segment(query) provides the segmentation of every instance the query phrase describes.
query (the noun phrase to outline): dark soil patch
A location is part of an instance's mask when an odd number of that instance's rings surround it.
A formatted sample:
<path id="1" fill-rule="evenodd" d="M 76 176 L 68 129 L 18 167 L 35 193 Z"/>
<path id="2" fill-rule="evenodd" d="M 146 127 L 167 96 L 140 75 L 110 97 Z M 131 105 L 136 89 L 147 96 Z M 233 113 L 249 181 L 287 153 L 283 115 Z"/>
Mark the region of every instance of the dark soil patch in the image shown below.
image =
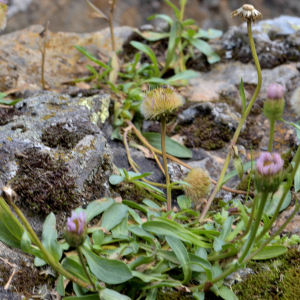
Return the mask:
<path id="1" fill-rule="evenodd" d="M 51 212 L 68 211 L 75 207 L 75 206 L 79 201 L 79 194 L 76 190 L 75 179 L 68 174 L 68 168 L 62 159 L 53 160 L 48 153 L 44 153 L 37 149 L 29 149 L 22 153 L 22 155 L 18 156 L 19 168 L 17 173 L 12 183 L 16 192 L 22 199 L 22 204 L 29 207 L 32 211 L 47 214 Z"/>
<path id="2" fill-rule="evenodd" d="M 4 108 L 0 108 L 0 126 L 5 125 L 10 122 L 13 121 L 14 116 L 19 116 L 23 114 L 22 112 L 18 110 L 14 107 L 8 109 Z"/>
<path id="3" fill-rule="evenodd" d="M 175 129 L 176 132 L 183 136 L 186 136 L 185 146 L 190 147 L 200 147 L 207 150 L 214 150 L 221 149 L 225 144 L 225 143 L 230 141 L 232 134 L 228 128 L 228 127 L 216 124 L 212 115 L 208 115 L 203 117 L 195 119 L 193 123 L 194 124 L 181 126 Z"/>
<path id="4" fill-rule="evenodd" d="M 243 145 L 246 149 L 250 149 L 252 146 L 252 149 L 257 149 L 259 146 L 260 142 L 263 137 L 263 133 L 259 130 L 258 129 L 255 120 L 250 117 L 246 121 L 246 127 L 244 131 L 239 135 L 238 142 L 236 143 Z"/>
<path id="5" fill-rule="evenodd" d="M 80 125 L 75 128 L 67 129 L 67 124 L 65 123 L 59 123 L 54 126 L 51 126 L 43 130 L 43 132 L 41 138 L 45 145 L 50 147 L 52 148 L 56 148 L 57 146 L 61 146 L 61 147 L 66 149 L 70 149 L 74 148 L 77 143 L 84 137 L 89 134 L 91 134 L 94 132 Z"/>

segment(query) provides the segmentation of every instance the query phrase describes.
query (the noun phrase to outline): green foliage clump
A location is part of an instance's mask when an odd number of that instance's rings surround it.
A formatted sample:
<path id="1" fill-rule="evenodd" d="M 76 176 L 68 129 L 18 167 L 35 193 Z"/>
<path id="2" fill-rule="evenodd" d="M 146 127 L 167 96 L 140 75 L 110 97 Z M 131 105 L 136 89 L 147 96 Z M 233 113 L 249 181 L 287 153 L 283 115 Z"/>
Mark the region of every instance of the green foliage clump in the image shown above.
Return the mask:
<path id="1" fill-rule="evenodd" d="M 67 211 L 71 209 L 76 204 L 78 204 L 79 194 L 76 190 L 75 179 L 68 174 L 68 168 L 62 159 L 53 160 L 48 153 L 44 153 L 36 149 L 30 149 L 23 152 L 24 155 L 18 157 L 19 159 L 19 169 L 11 185 L 16 186 L 15 191 L 22 199 L 22 204 L 28 206 L 32 211 L 47 214 L 51 212 L 57 212 L 62 210 Z"/>

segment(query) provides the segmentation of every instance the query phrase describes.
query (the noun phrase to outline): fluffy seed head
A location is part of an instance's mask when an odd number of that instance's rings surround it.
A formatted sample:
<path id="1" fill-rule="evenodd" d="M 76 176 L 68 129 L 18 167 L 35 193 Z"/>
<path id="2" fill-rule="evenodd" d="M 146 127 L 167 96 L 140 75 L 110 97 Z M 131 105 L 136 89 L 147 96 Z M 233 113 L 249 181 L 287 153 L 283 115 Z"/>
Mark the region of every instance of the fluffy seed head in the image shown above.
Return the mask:
<path id="1" fill-rule="evenodd" d="M 191 172 L 185 177 L 184 181 L 190 185 L 188 186 L 183 184 L 183 188 L 185 193 L 192 201 L 196 202 L 202 198 L 204 198 L 209 194 L 211 187 L 211 179 L 207 171 L 202 168 L 195 168 L 191 170 Z"/>
<path id="2" fill-rule="evenodd" d="M 262 14 L 254 8 L 254 6 L 247 4 L 245 4 L 240 8 L 231 13 L 232 18 L 236 16 L 240 16 L 243 21 L 250 21 L 254 23 L 255 23 L 256 20 L 259 20 L 263 18 Z"/>
<path id="3" fill-rule="evenodd" d="M 184 99 L 174 88 L 170 86 L 166 88 L 159 88 L 149 91 L 145 96 L 142 102 L 140 110 L 146 119 L 152 119 L 158 117 L 162 115 L 166 115 L 185 103 Z"/>
<path id="4" fill-rule="evenodd" d="M 292 97 L 291 98 L 290 102 L 293 112 L 295 112 L 298 117 L 300 117 L 300 87 L 298 87 L 294 92 Z"/>
<path id="5" fill-rule="evenodd" d="M 67 224 L 65 230 L 65 238 L 69 245 L 73 247 L 77 247 L 83 244 L 86 236 L 86 228 L 87 230 L 86 223 L 86 214 L 83 212 L 77 212 L 73 211 L 71 217 L 67 217 Z"/>
<path id="6" fill-rule="evenodd" d="M 260 156 L 257 160 L 257 170 L 254 181 L 256 189 L 260 192 L 267 192 L 272 193 L 276 192 L 281 182 L 281 176 L 283 168 L 284 162 L 280 155 L 281 154 L 276 153 L 272 154 L 268 152 L 262 152 Z"/>
<path id="7" fill-rule="evenodd" d="M 6 27 L 7 15 L 7 1 L 5 0 L 0 0 L 0 31 L 4 29 Z"/>

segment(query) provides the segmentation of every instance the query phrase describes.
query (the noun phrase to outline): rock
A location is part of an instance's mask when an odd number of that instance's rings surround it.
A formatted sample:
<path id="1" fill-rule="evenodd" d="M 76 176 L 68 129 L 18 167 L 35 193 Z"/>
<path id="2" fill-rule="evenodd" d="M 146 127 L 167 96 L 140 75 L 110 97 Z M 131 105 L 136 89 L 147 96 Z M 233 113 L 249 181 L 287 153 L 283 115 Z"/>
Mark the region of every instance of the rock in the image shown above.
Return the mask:
<path id="1" fill-rule="evenodd" d="M 73 196 L 83 204 L 101 197 L 110 195 L 108 178 L 112 171 L 112 153 L 103 134 L 99 128 L 105 121 L 108 116 L 109 99 L 108 95 L 98 95 L 91 97 L 71 99 L 68 95 L 64 95 L 53 92 L 40 92 L 17 104 L 17 109 L 24 114 L 17 116 L 7 124 L 0 127 L 0 150 L 1 182 L 6 185 L 12 182 L 18 187 L 22 183 L 30 182 L 30 177 L 24 181 L 18 171 L 26 164 L 31 169 L 37 167 L 36 171 L 47 170 L 45 174 L 41 171 L 41 183 L 37 177 L 36 186 L 29 187 L 39 193 L 38 186 L 46 183 L 45 190 L 51 181 L 51 167 L 56 172 L 63 172 L 62 177 L 70 178 L 70 182 L 74 181 L 75 190 Z M 40 234 L 43 218 L 37 216 L 32 217 L 36 222 L 35 229 Z M 60 183 L 60 187 L 67 184 L 71 183 Z M 41 197 L 48 196 L 41 193 Z M 44 159 L 46 162 L 37 162 Z M 56 209 L 53 204 L 52 210 Z M 31 163 L 34 159 L 38 161 Z M 55 179 L 53 184 L 59 179 Z M 26 192 L 21 189 L 21 193 Z M 30 156 L 34 154 L 35 158 Z"/>
<path id="2" fill-rule="evenodd" d="M 85 77 L 88 73 L 85 64 L 95 65 L 73 47 L 77 45 L 84 47 L 96 57 L 98 57 L 98 51 L 101 51 L 102 58 L 109 60 L 109 56 L 112 52 L 111 48 L 109 27 L 101 31 L 89 34 L 63 33 L 64 32 L 55 33 L 49 32 L 46 51 L 45 70 L 45 80 L 50 89 L 62 89 L 64 83 L 76 78 Z M 41 52 L 39 49 L 40 38 L 39 34 L 45 29 L 41 26 L 31 26 L 31 27 L 15 32 L 0 37 L 0 46 L 3 50 L 0 65 L 2 71 L 0 75 L 0 90 L 3 91 L 20 87 L 25 85 L 27 89 L 36 90 L 41 89 Z M 123 43 L 133 31 L 130 27 L 115 28 L 116 43 L 117 49 L 120 49 Z"/>

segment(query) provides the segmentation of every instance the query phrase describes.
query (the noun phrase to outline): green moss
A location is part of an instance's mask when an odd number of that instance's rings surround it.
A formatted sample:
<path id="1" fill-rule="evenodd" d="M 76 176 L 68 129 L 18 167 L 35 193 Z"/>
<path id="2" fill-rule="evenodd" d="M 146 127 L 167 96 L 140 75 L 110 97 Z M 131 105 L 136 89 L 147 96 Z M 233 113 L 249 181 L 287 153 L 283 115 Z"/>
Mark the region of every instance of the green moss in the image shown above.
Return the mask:
<path id="1" fill-rule="evenodd" d="M 254 275 L 249 275 L 246 280 L 233 286 L 232 289 L 240 300 L 258 299 L 265 300 L 286 300 L 296 300 L 300 299 L 300 267 L 299 269 L 300 261 L 300 252 L 295 248 L 291 248 L 287 253 L 280 257 L 272 260 L 255 262 L 253 261 L 246 266 L 252 268 L 255 273 Z"/>
<path id="2" fill-rule="evenodd" d="M 246 191 L 248 190 L 248 186 L 250 175 L 251 174 L 246 174 L 248 175 L 244 176 L 239 184 L 236 188 L 238 190 Z M 250 182 L 250 191 L 254 191 L 254 182 L 253 177 Z"/>
<path id="3" fill-rule="evenodd" d="M 76 128 L 76 131 L 71 131 L 67 129 L 66 128 L 66 123 L 59 123 L 54 126 L 51 126 L 43 130 L 41 138 L 45 145 L 54 148 L 58 146 L 60 146 L 67 149 L 71 149 L 74 148 L 77 143 L 85 136 L 89 134 L 94 133 L 92 131 L 87 129 L 83 126 L 78 125 Z"/>
<path id="4" fill-rule="evenodd" d="M 51 212 L 57 212 L 62 210 L 67 211 L 73 208 L 78 202 L 79 198 L 79 194 L 76 190 L 75 180 L 68 172 L 68 168 L 62 159 L 53 160 L 48 153 L 44 153 L 36 149 L 30 149 L 25 151 L 24 151 L 22 156 L 18 156 L 19 168 L 17 173 L 11 184 L 15 189 L 16 192 L 22 199 L 21 203 L 35 212 L 39 212 L 47 214 Z"/>
<path id="5" fill-rule="evenodd" d="M 289 165 L 293 158 L 292 151 L 293 150 L 289 150 L 288 152 L 281 154 L 281 156 L 284 161 L 284 168 L 286 169 Z"/>

